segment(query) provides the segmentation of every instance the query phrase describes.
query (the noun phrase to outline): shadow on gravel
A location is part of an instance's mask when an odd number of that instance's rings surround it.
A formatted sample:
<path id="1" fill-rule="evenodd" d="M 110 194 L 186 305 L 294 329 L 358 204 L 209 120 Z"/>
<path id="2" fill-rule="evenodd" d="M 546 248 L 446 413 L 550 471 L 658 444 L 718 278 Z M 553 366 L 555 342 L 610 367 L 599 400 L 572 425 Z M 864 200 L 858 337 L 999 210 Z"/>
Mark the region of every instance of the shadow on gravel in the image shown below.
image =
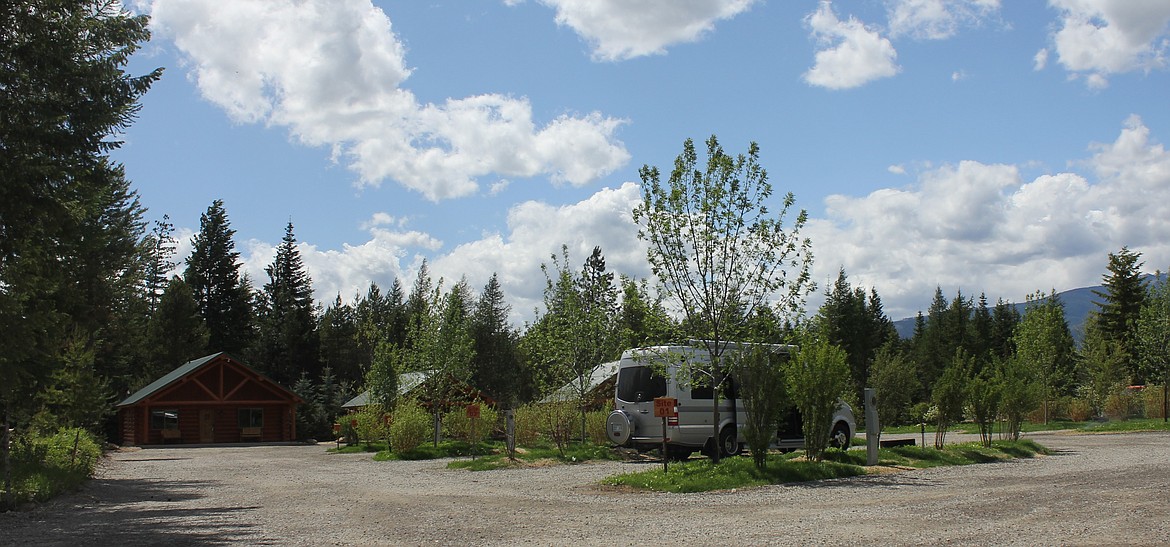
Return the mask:
<path id="1" fill-rule="evenodd" d="M 261 531 L 247 515 L 258 507 L 201 507 L 199 501 L 205 497 L 199 493 L 215 481 L 175 481 L 95 479 L 81 492 L 27 510 L 0 514 L 0 545 L 44 546 L 51 545 L 190 545 L 194 546 L 265 543 Z"/>

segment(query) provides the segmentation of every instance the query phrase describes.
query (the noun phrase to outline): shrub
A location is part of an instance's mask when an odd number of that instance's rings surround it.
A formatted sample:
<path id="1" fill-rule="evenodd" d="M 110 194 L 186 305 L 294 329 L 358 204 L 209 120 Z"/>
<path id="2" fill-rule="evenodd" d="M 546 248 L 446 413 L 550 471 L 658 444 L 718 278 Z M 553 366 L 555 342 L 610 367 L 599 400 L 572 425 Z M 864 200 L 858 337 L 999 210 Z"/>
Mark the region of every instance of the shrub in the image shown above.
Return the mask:
<path id="1" fill-rule="evenodd" d="M 515 436 L 517 446 L 526 446 L 530 447 L 536 444 L 540 436 L 540 427 L 542 410 L 538 405 L 531 404 L 520 407 L 514 410 Z"/>
<path id="2" fill-rule="evenodd" d="M 358 424 L 352 428 L 358 437 L 353 442 L 360 442 L 367 445 L 376 440 L 388 439 L 390 431 L 386 424 L 382 407 L 377 404 L 371 404 L 364 407 L 358 412 L 352 413 L 344 417 L 349 425 L 355 420 Z"/>
<path id="3" fill-rule="evenodd" d="M 93 474 L 101 454 L 100 441 L 90 433 L 80 428 L 62 428 L 50 435 L 30 433 L 14 436 L 10 443 L 13 487 L 12 497 L 15 504 L 30 501 L 44 501 L 60 493 L 76 488 Z"/>
<path id="4" fill-rule="evenodd" d="M 823 339 L 811 339 L 801 346 L 794 359 L 789 362 L 787 372 L 788 391 L 796 407 L 800 410 L 803 422 L 802 427 L 805 440 L 806 455 L 810 460 L 821 461 L 824 450 L 829 446 L 831 421 L 841 395 L 845 393 L 849 385 L 849 371 L 845 351 Z"/>
<path id="5" fill-rule="evenodd" d="M 1094 411 L 1092 403 L 1088 400 L 1083 398 L 1071 398 L 1068 403 L 1068 416 L 1070 420 L 1079 422 L 1088 421 L 1094 417 Z"/>
<path id="6" fill-rule="evenodd" d="M 398 403 L 393 414 L 393 421 L 390 428 L 391 449 L 395 452 L 400 454 L 413 451 L 429 438 L 433 432 L 432 418 L 430 412 L 421 407 L 416 400 L 405 400 Z"/>
<path id="7" fill-rule="evenodd" d="M 466 407 L 458 407 L 444 414 L 442 420 L 443 428 L 445 437 L 474 444 L 480 442 L 489 436 L 495 428 L 499 417 L 497 412 L 492 406 L 482 403 L 478 403 L 480 410 L 480 417 L 476 421 L 474 435 L 472 435 L 471 420 L 467 415 Z"/>
<path id="8" fill-rule="evenodd" d="M 606 429 L 606 420 L 609 414 L 612 410 L 612 403 L 600 410 L 587 412 L 587 433 L 590 442 L 597 445 L 608 445 L 609 441 Z"/>
<path id="9" fill-rule="evenodd" d="M 1144 406 L 1140 398 L 1140 394 L 1128 389 L 1122 388 L 1114 390 L 1106 399 L 1104 410 L 1106 417 L 1112 420 L 1123 420 L 1134 418 L 1141 417 L 1144 409 Z"/>
<path id="10" fill-rule="evenodd" d="M 1142 397 L 1144 404 L 1145 417 L 1151 419 L 1165 419 L 1164 412 L 1165 408 L 1163 403 L 1164 391 L 1162 386 L 1147 385 L 1142 392 Z"/>

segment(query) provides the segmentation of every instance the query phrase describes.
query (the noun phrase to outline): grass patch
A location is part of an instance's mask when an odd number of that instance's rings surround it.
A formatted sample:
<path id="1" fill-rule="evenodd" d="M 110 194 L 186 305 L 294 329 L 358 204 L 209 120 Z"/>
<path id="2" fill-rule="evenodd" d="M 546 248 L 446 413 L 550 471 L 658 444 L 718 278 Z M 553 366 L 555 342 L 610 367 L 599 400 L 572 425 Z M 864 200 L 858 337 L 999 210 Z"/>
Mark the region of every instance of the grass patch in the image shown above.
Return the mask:
<path id="1" fill-rule="evenodd" d="M 387 441 L 376 441 L 369 443 L 360 443 L 353 445 L 347 445 L 331 448 L 326 451 L 329 453 L 349 454 L 358 453 L 379 452 L 387 449 Z"/>
<path id="2" fill-rule="evenodd" d="M 1132 419 L 1121 421 L 1093 422 L 1087 423 L 1079 429 L 1082 431 L 1094 433 L 1107 432 L 1131 432 L 1154 431 L 1170 431 L 1170 423 L 1166 422 L 1161 419 Z"/>
<path id="3" fill-rule="evenodd" d="M 540 445 L 517 450 L 516 460 L 508 459 L 502 445 L 488 454 L 479 455 L 473 460 L 457 460 L 449 463 L 447 468 L 477 471 L 530 466 L 547 462 L 552 463 L 570 464 L 601 460 L 618 460 L 622 458 L 612 447 L 589 443 L 575 443 L 565 447 L 564 454 L 551 445 Z"/>
<path id="4" fill-rule="evenodd" d="M 727 458 L 715 466 L 708 460 L 695 459 L 672 465 L 665 474 L 660 468 L 618 475 L 604 479 L 601 484 L 667 492 L 698 492 L 753 487 L 849 477 L 866 474 L 866 453 L 862 450 L 828 450 L 823 462 L 811 462 L 796 458 L 801 452 L 787 455 L 769 454 L 766 470 L 758 470 L 748 457 Z M 997 462 L 1017 458 L 1028 458 L 1047 453 L 1047 449 L 1031 440 L 1015 441 L 995 441 L 989 449 L 978 443 L 951 444 L 942 450 L 913 446 L 896 447 L 879 450 L 879 466 L 924 468 Z"/>
<path id="5" fill-rule="evenodd" d="M 1050 420 L 1048 424 L 1025 422 L 1020 429 L 1025 433 L 1032 432 L 1077 429 L 1081 429 L 1096 424 L 1096 422 L 1083 422 L 1064 420 Z M 920 426 L 916 424 L 881 428 L 883 434 L 919 434 L 923 431 Z M 953 425 L 948 429 L 948 433 L 980 434 L 978 425 L 974 423 L 962 423 Z M 925 434 L 932 435 L 936 432 L 932 424 L 928 424 Z M 997 434 L 1002 426 L 996 426 L 994 430 Z"/>

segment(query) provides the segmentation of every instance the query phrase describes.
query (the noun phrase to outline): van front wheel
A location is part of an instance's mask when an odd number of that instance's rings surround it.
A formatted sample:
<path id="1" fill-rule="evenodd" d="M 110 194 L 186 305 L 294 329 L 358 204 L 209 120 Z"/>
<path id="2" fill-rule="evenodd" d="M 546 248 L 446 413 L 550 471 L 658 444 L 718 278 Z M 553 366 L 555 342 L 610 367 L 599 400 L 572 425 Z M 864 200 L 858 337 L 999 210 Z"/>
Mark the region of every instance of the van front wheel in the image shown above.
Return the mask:
<path id="1" fill-rule="evenodd" d="M 719 436 L 719 447 L 722 457 L 737 456 L 740 452 L 740 446 L 737 437 L 736 429 L 731 425 L 722 429 Z"/>

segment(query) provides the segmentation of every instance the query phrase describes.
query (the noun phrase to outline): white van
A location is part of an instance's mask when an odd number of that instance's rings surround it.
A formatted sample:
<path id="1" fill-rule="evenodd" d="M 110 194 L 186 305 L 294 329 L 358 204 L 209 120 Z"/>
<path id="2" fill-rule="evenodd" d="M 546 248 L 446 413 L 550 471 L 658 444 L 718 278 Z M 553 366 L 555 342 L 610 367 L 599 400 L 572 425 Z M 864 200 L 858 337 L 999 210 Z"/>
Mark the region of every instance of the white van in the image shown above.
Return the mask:
<path id="1" fill-rule="evenodd" d="M 719 433 L 717 442 L 713 439 L 712 408 L 713 391 L 711 387 L 694 387 L 678 380 L 679 363 L 683 361 L 701 366 L 710 360 L 706 348 L 690 346 L 657 346 L 626 350 L 622 355 L 618 369 L 615 393 L 615 409 L 606 419 L 607 436 L 614 444 L 646 451 L 662 447 L 662 419 L 654 416 L 654 398 L 669 397 L 677 399 L 676 416 L 668 418 L 666 433 L 668 459 L 685 459 L 698 450 L 710 451 L 717 446 L 722 456 L 738 455 L 745 441 L 743 432 L 746 416 L 744 408 L 736 393 L 738 385 L 733 376 L 726 381 L 719 407 Z M 800 414 L 792 407 L 782 418 L 772 447 L 784 450 L 800 449 L 804 446 Z M 832 419 L 831 446 L 847 448 L 856 430 L 854 415 L 850 406 L 841 401 Z M 769 346 L 777 353 L 785 357 L 795 351 L 795 346 Z M 730 344 L 727 351 L 731 352 L 741 345 Z M 667 371 L 665 376 L 656 373 L 655 368 Z"/>

